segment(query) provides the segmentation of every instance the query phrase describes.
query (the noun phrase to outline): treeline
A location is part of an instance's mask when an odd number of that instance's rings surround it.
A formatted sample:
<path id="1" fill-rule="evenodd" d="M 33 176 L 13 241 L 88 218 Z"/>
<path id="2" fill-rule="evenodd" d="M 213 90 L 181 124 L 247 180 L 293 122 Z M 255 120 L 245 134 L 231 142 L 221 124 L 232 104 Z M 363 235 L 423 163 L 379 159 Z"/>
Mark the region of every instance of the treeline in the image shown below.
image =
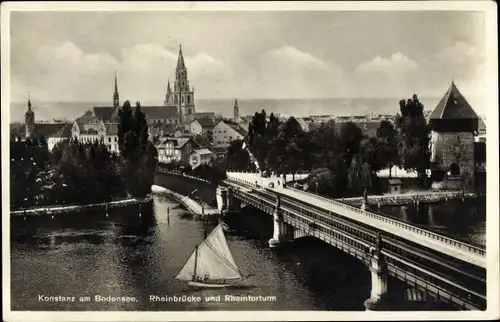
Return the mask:
<path id="1" fill-rule="evenodd" d="M 376 172 L 382 169 L 396 165 L 401 166 L 408 171 L 415 171 L 422 180 L 419 184 L 424 184 L 425 172 L 429 164 L 429 150 L 430 130 L 423 114 L 423 105 L 415 94 L 411 99 L 400 101 L 400 111 L 394 123 L 382 121 L 375 135 L 370 137 L 363 134 L 362 130 L 353 122 L 338 124 L 332 121 L 324 123 L 317 129 L 308 132 L 304 132 L 294 116 L 282 123 L 272 112 L 268 117 L 265 110 L 255 114 L 249 126 L 249 133 L 244 142 L 258 162 L 261 171 L 273 172 L 279 175 L 286 173 L 308 172 L 324 168 L 323 175 L 312 176 L 308 183 L 310 190 L 334 197 L 361 195 L 365 189 L 370 192 L 378 192 L 380 187 Z M 229 149 L 227 161 L 228 169 L 254 170 L 248 154 L 242 150 L 242 141 L 234 141 Z"/>
<path id="2" fill-rule="evenodd" d="M 87 143 L 82 143 L 75 139 L 61 141 L 49 152 L 46 144 L 32 141 L 11 141 L 11 208 L 22 208 L 38 205 L 67 204 L 82 204 L 102 202 L 128 197 L 142 198 L 151 192 L 156 166 L 157 151 L 153 144 L 148 140 L 148 135 L 146 119 L 139 102 L 133 110 L 127 100 L 119 111 L 119 154 L 111 153 L 103 142 Z"/>

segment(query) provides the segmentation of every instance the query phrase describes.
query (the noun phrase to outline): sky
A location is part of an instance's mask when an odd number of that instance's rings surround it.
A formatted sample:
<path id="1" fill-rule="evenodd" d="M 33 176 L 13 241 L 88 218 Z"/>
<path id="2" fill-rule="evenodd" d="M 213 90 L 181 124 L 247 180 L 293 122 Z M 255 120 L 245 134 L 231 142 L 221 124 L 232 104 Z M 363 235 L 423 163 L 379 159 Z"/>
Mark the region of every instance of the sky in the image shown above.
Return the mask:
<path id="1" fill-rule="evenodd" d="M 101 12 L 11 12 L 11 96 L 13 101 L 25 101 L 28 95 L 39 101 L 111 101 L 115 71 L 117 72 L 120 99 L 163 101 L 168 81 L 173 82 L 179 47 L 182 43 L 190 84 L 195 87 L 195 98 L 318 98 L 341 97 L 409 97 L 414 93 L 423 96 L 443 96 L 452 79 L 465 96 L 481 95 L 485 79 L 485 17 L 483 12 L 433 11 L 253 11 Z"/>

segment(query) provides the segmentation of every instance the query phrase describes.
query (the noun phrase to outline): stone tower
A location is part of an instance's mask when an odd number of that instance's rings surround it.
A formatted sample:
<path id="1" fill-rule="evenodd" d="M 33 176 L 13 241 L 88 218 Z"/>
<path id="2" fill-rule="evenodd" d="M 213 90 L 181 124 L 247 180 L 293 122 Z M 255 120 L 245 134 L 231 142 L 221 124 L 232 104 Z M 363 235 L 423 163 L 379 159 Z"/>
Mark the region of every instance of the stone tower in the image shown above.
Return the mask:
<path id="1" fill-rule="evenodd" d="M 184 60 L 182 51 L 182 47 L 180 45 L 177 64 L 176 71 L 176 78 L 174 84 L 174 89 L 172 94 L 173 98 L 173 105 L 178 106 L 179 112 L 179 124 L 185 124 L 191 122 L 194 118 L 195 114 L 194 91 L 190 87 L 189 82 L 187 76 L 187 71 Z"/>
<path id="2" fill-rule="evenodd" d="M 478 129 L 478 116 L 466 100 L 459 91 L 453 81 L 445 94 L 429 117 L 429 124 L 432 130 L 431 145 L 431 170 L 435 178 L 440 176 L 448 181 L 453 185 L 448 188 L 458 188 L 463 186 L 459 183 L 474 179 L 475 166 L 474 155 L 474 137 Z"/>
<path id="3" fill-rule="evenodd" d="M 117 76 L 115 71 L 114 87 L 113 102 L 113 107 L 119 107 L 119 96 L 117 82 Z"/>
<path id="4" fill-rule="evenodd" d="M 26 139 L 30 139 L 34 137 L 35 123 L 35 114 L 33 110 L 32 112 L 32 108 L 30 99 L 28 99 L 27 110 L 25 113 L 25 119 L 26 135 Z"/>
<path id="5" fill-rule="evenodd" d="M 239 118 L 239 108 L 237 99 L 236 98 L 234 103 L 233 110 L 233 115 L 234 121 L 237 121 Z"/>

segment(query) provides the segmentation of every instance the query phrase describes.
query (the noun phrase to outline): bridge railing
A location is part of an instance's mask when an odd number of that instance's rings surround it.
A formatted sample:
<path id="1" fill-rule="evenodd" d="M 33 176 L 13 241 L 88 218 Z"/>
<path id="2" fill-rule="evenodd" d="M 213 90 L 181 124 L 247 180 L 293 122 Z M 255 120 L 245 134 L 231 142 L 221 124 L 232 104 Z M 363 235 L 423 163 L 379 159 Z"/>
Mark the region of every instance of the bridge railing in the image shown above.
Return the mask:
<path id="1" fill-rule="evenodd" d="M 175 175 L 187 178 L 211 184 L 211 182 L 205 179 L 193 176 L 187 175 L 179 171 L 175 170 L 171 170 L 157 169 L 157 172 Z"/>
<path id="2" fill-rule="evenodd" d="M 456 240 L 409 224 L 390 218 L 367 211 L 362 210 L 358 208 L 338 201 L 305 191 L 296 189 L 291 187 L 287 187 L 285 188 L 299 193 L 304 194 L 331 204 L 340 207 L 383 222 L 427 237 L 464 250 L 484 256 L 486 255 L 485 249 L 462 242 Z M 259 187 L 258 183 L 253 182 L 237 178 L 228 178 L 227 180 L 237 183 L 239 182 L 250 186 Z"/>
<path id="3" fill-rule="evenodd" d="M 286 188 L 315 198 L 323 201 L 349 210 L 392 225 L 408 230 L 438 241 L 478 254 L 485 256 L 486 252 L 484 249 L 465 243 L 458 241 L 436 233 L 393 219 L 370 212 L 358 208 L 338 201 L 305 191 L 296 189 L 291 187 L 286 187 Z"/>

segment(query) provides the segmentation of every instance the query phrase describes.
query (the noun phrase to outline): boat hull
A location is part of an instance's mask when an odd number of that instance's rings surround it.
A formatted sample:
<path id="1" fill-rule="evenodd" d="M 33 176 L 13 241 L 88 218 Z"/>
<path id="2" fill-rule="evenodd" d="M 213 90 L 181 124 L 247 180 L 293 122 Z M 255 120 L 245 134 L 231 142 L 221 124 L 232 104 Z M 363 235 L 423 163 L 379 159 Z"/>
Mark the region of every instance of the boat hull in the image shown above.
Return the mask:
<path id="1" fill-rule="evenodd" d="M 189 281 L 188 284 L 190 286 L 208 288 L 222 288 L 231 286 L 231 284 L 224 284 L 206 283 L 191 281 Z"/>

